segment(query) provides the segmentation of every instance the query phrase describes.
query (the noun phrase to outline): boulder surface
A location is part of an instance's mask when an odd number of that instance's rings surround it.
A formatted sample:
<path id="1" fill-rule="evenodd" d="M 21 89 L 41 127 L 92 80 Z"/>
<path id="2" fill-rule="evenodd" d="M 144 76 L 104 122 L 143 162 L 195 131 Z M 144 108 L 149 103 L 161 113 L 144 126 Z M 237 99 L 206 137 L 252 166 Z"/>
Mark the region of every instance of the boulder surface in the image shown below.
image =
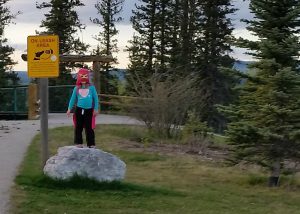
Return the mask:
<path id="1" fill-rule="evenodd" d="M 48 159 L 44 168 L 44 174 L 45 174 L 54 179 L 66 180 L 76 175 L 81 177 L 85 177 L 99 181 L 115 181 L 124 179 L 125 174 L 126 170 L 126 164 L 121 160 L 117 157 L 109 153 L 103 151 L 99 149 L 89 148 L 78 148 L 74 146 L 66 146 L 58 149 L 58 154 Z"/>

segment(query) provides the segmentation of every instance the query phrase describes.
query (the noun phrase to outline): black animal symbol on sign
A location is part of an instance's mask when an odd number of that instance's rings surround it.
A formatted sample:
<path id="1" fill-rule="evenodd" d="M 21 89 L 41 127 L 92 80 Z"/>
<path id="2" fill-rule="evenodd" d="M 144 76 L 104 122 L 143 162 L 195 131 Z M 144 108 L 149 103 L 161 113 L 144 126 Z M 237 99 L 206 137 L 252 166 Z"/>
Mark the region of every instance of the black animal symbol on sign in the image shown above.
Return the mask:
<path id="1" fill-rule="evenodd" d="M 45 50 L 37 52 L 35 54 L 34 60 L 42 60 L 40 59 L 44 60 L 48 59 L 52 56 L 50 55 L 53 54 L 53 50 L 51 49 L 47 49 L 49 50 Z"/>

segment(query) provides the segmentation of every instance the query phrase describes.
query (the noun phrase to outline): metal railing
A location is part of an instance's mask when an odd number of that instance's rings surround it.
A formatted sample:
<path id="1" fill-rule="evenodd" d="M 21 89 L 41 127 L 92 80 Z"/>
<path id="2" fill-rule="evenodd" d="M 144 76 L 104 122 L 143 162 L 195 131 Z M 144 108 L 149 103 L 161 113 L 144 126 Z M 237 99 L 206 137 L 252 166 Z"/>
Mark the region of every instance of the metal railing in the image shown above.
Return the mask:
<path id="1" fill-rule="evenodd" d="M 28 110 L 27 98 L 28 94 L 28 87 L 27 85 L 24 85 L 20 86 L 14 86 L 10 87 L 0 88 L 0 99 L 1 97 L 0 112 L 2 114 L 27 114 Z"/>

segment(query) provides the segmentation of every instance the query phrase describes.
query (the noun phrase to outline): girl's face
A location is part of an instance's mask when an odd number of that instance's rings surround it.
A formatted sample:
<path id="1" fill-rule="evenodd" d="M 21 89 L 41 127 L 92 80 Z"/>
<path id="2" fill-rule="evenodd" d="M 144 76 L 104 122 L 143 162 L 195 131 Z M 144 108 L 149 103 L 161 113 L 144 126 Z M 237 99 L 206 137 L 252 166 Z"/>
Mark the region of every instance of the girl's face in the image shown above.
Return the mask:
<path id="1" fill-rule="evenodd" d="M 86 69 L 80 69 L 78 73 L 77 74 L 77 78 L 76 85 L 85 84 L 89 84 L 89 71 Z"/>
<path id="2" fill-rule="evenodd" d="M 88 74 L 79 74 L 80 80 L 81 78 L 81 83 L 85 84 L 86 82 L 87 84 L 88 78 Z"/>

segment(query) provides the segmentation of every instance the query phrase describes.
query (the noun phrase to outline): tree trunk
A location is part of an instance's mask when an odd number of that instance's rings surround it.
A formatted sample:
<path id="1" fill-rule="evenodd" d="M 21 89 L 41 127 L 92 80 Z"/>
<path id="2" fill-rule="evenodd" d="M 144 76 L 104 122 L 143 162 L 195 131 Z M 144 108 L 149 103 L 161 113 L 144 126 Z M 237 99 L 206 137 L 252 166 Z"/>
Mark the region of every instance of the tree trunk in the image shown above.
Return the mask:
<path id="1" fill-rule="evenodd" d="M 101 93 L 100 86 L 100 67 L 99 62 L 95 61 L 93 63 L 93 82 L 97 92 L 99 94 Z M 100 106 L 99 109 L 100 111 Z"/>
<path id="2" fill-rule="evenodd" d="M 281 168 L 280 160 L 276 160 L 275 162 L 274 160 L 271 170 L 271 174 L 269 178 L 269 187 L 278 187 L 279 185 L 280 170 Z"/>

